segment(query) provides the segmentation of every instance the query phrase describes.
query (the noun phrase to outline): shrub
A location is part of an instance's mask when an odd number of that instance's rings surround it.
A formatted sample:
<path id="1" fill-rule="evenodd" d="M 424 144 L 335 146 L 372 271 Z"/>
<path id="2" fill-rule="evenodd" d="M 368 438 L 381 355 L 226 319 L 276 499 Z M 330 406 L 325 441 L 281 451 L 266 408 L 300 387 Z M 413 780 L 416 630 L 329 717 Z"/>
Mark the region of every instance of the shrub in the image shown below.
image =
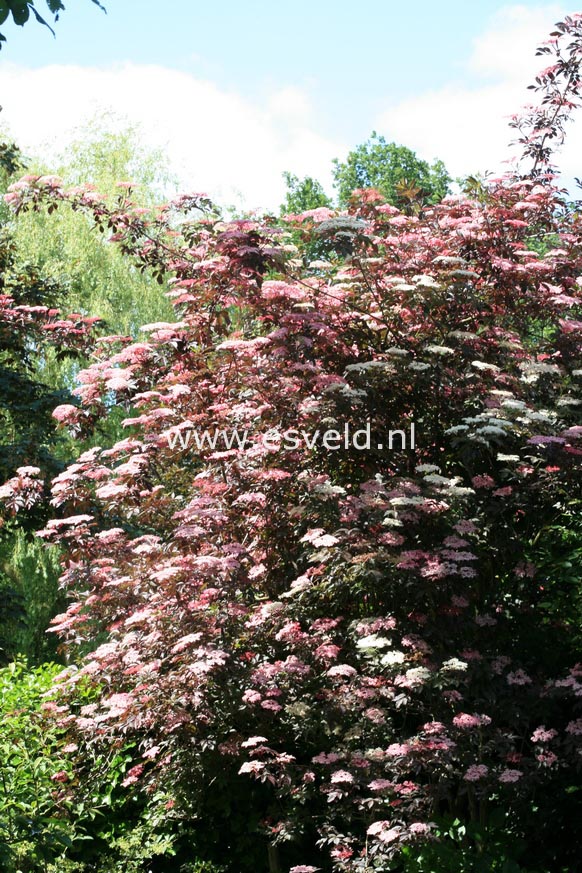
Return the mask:
<path id="1" fill-rule="evenodd" d="M 547 124 L 558 134 L 577 86 L 582 15 L 558 25 L 572 45 L 539 80 L 550 95 L 525 137 L 535 162 L 530 176 L 493 180 L 476 200 L 455 196 L 414 216 L 402 214 L 374 191 L 359 192 L 347 217 L 322 208 L 288 220 L 222 222 L 195 196 L 147 217 L 127 200 L 113 210 L 91 193 L 66 191 L 33 178 L 9 196 L 17 209 L 36 207 L 43 199 L 89 211 L 139 265 L 169 276 L 179 321 L 149 325 L 144 343 L 114 337 L 80 380 L 79 405 L 59 407 L 54 416 L 78 434 L 108 415 L 113 402 L 126 412 L 127 438 L 108 449 L 93 448 L 53 482 L 53 502 L 59 513 L 40 535 L 65 549 L 63 581 L 74 601 L 54 626 L 73 651 L 93 649 L 61 682 L 61 720 L 77 730 L 85 749 L 125 748 L 130 756 L 121 785 L 149 794 L 159 792 L 177 819 L 192 823 L 199 851 L 238 873 L 265 867 L 298 871 L 422 869 L 423 858 L 443 858 L 456 843 L 470 867 L 479 855 L 506 869 L 576 869 L 580 847 L 574 830 L 582 725 L 578 629 L 564 609 L 564 587 L 578 584 L 559 575 L 552 560 L 534 564 L 549 530 L 578 512 L 582 495 L 579 411 L 582 363 L 582 225 L 547 171 Z M 305 266 L 288 234 L 307 245 L 324 234 L 338 243 L 328 259 Z M 342 440 L 346 429 L 365 431 L 366 451 Z M 94 688 L 95 702 L 79 711 L 79 689 Z M 402 429 L 407 442 L 387 450 L 387 434 Z M 553 241 L 541 254 L 528 244 L 533 236 Z M 237 430 L 243 441 L 211 443 Z M 321 434 L 330 428 L 339 432 L 326 447 Z M 511 846 L 499 835 L 509 826 Z"/>
<path id="2" fill-rule="evenodd" d="M 50 689 L 53 678 L 63 668 L 48 664 L 29 671 L 23 662 L 15 662 L 0 670 L 0 755 L 2 763 L 0 785 L 0 859 L 3 871 L 44 870 L 49 862 L 63 855 L 66 849 L 72 846 L 76 834 L 69 820 L 66 785 L 72 778 L 70 762 L 59 746 L 63 731 L 58 725 L 48 728 L 42 713 L 44 697 Z"/>

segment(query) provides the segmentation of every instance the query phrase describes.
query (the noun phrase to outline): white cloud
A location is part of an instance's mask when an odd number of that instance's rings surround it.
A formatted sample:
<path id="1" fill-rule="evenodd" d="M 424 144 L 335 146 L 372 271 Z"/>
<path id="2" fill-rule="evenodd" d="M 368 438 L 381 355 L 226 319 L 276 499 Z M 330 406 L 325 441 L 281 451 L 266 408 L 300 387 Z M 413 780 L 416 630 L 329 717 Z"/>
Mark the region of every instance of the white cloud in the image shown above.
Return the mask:
<path id="1" fill-rule="evenodd" d="M 185 191 L 205 191 L 222 202 L 276 208 L 284 196 L 283 170 L 316 177 L 332 192 L 331 159 L 345 155 L 348 148 L 321 132 L 319 118 L 306 89 L 290 84 L 253 101 L 205 79 L 162 66 L 127 64 L 103 68 L 58 66 L 30 69 L 1 62 L 0 67 L 1 122 L 5 122 L 20 145 L 48 159 L 72 140 L 75 128 L 104 108 L 141 125 L 146 143 L 164 148 Z M 442 158 L 454 176 L 502 168 L 513 133 L 508 126 L 508 116 L 533 98 L 526 88 L 545 60 L 535 57 L 535 49 L 565 12 L 559 5 L 532 6 L 523 4 L 504 7 L 491 20 L 487 30 L 474 40 L 461 78 L 438 89 L 429 89 L 412 97 L 390 103 L 368 127 L 416 150 L 425 159 Z M 582 123 L 571 125 L 569 138 L 560 160 L 566 180 L 582 174 L 578 156 L 582 151 Z"/>
<path id="2" fill-rule="evenodd" d="M 508 150 L 508 144 L 514 137 L 514 131 L 508 127 L 509 116 L 526 104 L 535 102 L 537 96 L 527 89 L 537 71 L 547 65 L 543 58 L 534 56 L 536 47 L 547 38 L 555 23 L 567 13 L 563 8 L 554 4 L 535 8 L 522 5 L 504 7 L 494 16 L 486 32 L 475 39 L 466 66 L 463 80 L 392 104 L 384 110 L 376 121 L 376 129 L 389 139 L 408 145 L 426 159 L 442 158 L 453 176 L 489 171 L 497 172 L 503 169 L 503 162 L 512 155 L 519 156 L 518 150 Z M 567 181 L 582 172 L 579 156 L 582 151 L 582 124 L 571 123 L 566 145 L 558 160 L 564 177 Z"/>
<path id="3" fill-rule="evenodd" d="M 533 8 L 522 5 L 509 6 L 499 10 L 492 20 L 487 31 L 474 40 L 473 49 L 468 65 L 470 70 L 482 76 L 488 76 L 499 81 L 513 81 L 520 85 L 529 84 L 532 77 L 543 62 L 535 56 L 535 50 L 540 43 L 546 39 L 555 22 L 564 16 L 565 9 L 556 4 Z"/>
<path id="4" fill-rule="evenodd" d="M 317 176 L 327 187 L 331 187 L 331 159 L 345 148 L 315 131 L 312 108 L 308 96 L 298 88 L 290 87 L 272 93 L 261 104 L 254 104 L 235 93 L 222 90 L 212 82 L 198 79 L 186 73 L 159 66 L 129 64 L 108 68 L 57 66 L 29 69 L 2 64 L 0 68 L 0 88 L 4 110 L 2 118 L 20 145 L 33 153 L 51 157 L 71 140 L 77 127 L 100 111 L 111 110 L 117 115 L 140 124 L 147 142 L 165 148 L 171 163 L 185 190 L 206 192 L 226 203 L 243 202 L 249 207 L 277 207 L 284 195 L 283 170 Z"/>

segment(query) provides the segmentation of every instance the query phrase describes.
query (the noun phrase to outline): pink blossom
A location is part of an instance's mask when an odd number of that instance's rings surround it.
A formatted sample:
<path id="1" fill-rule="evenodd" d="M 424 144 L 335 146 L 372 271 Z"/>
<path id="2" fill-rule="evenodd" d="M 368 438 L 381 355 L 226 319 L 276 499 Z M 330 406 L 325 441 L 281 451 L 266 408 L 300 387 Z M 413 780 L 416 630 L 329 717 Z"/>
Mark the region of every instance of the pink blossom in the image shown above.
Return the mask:
<path id="1" fill-rule="evenodd" d="M 350 665 L 342 664 L 332 666 L 327 672 L 327 675 L 331 677 L 351 678 L 357 675 L 357 670 Z"/>
<path id="2" fill-rule="evenodd" d="M 312 763 L 328 764 L 332 764 L 337 762 L 341 760 L 342 756 L 336 753 L 320 753 L 320 754 L 312 758 Z"/>
<path id="3" fill-rule="evenodd" d="M 340 623 L 341 619 L 324 618 L 320 618 L 315 620 L 311 625 L 311 630 L 318 633 L 323 632 L 328 632 L 335 629 Z"/>
<path id="4" fill-rule="evenodd" d="M 241 743 L 241 748 L 251 748 L 258 745 L 268 742 L 267 738 L 260 736 L 254 736 Z"/>
<path id="5" fill-rule="evenodd" d="M 254 761 L 244 762 L 237 773 L 242 774 L 248 773 L 252 775 L 257 775 L 264 771 L 266 767 L 265 763 L 254 760 Z"/>
<path id="6" fill-rule="evenodd" d="M 503 783 L 514 783 L 518 781 L 523 776 L 523 772 L 519 770 L 515 769 L 506 769 L 499 775 L 499 781 Z"/>
<path id="7" fill-rule="evenodd" d="M 395 784 L 394 787 L 395 792 L 402 796 L 407 796 L 413 794 L 417 791 L 419 787 L 416 783 L 409 780 L 405 780 L 404 782 Z"/>
<path id="8" fill-rule="evenodd" d="M 541 752 L 536 755 L 536 760 L 542 765 L 550 767 L 554 765 L 558 760 L 558 756 L 552 751 L 547 750 Z"/>
<path id="9" fill-rule="evenodd" d="M 444 545 L 453 548 L 462 548 L 469 545 L 468 541 L 459 537 L 455 536 L 448 536 L 444 541 Z"/>
<path id="10" fill-rule="evenodd" d="M 388 843 L 392 843 L 400 837 L 402 833 L 402 829 L 398 826 L 390 829 L 386 831 L 382 831 L 378 834 L 378 838 L 381 842 Z"/>
<path id="11" fill-rule="evenodd" d="M 477 615 L 475 618 L 475 622 L 478 626 L 483 627 L 492 627 L 497 625 L 497 620 L 487 613 L 482 615 Z"/>
<path id="12" fill-rule="evenodd" d="M 148 759 L 155 759 L 159 754 L 161 750 L 161 747 L 156 745 L 151 747 L 144 752 L 142 757 Z"/>
<path id="13" fill-rule="evenodd" d="M 473 561 L 477 560 L 477 556 L 471 552 L 465 551 L 447 550 L 441 550 L 441 555 L 452 560 L 457 561 Z"/>
<path id="14" fill-rule="evenodd" d="M 402 535 L 391 532 L 382 534 L 378 538 L 379 542 L 384 545 L 389 545 L 398 546 L 404 543 L 405 539 Z"/>
<path id="15" fill-rule="evenodd" d="M 491 488 L 495 486 L 495 481 L 490 476 L 486 475 L 482 475 L 480 476 L 474 476 L 471 481 L 475 488 Z"/>
<path id="16" fill-rule="evenodd" d="M 393 788 L 393 784 L 390 780 L 384 779 L 376 779 L 369 783 L 368 786 L 370 790 L 379 792 L 387 790 Z"/>
<path id="17" fill-rule="evenodd" d="M 464 578 L 475 578 L 477 575 L 477 571 L 471 567 L 463 566 L 458 571 L 460 576 Z"/>
<path id="18" fill-rule="evenodd" d="M 347 846 L 337 846 L 331 850 L 331 856 L 334 860 L 343 861 L 349 860 L 354 854 L 353 850 Z"/>
<path id="19" fill-rule="evenodd" d="M 582 736 L 582 718 L 577 719 L 569 722 L 565 729 L 567 733 L 577 736 Z"/>
<path id="20" fill-rule="evenodd" d="M 38 477 L 41 473 L 40 467 L 32 466 L 21 466 L 16 469 L 16 474 L 20 477 L 24 478 L 29 477 Z"/>
<path id="21" fill-rule="evenodd" d="M 410 747 L 408 744 L 404 744 L 394 743 L 389 746 L 386 750 L 385 754 L 389 757 L 398 757 L 405 756 L 410 752 Z"/>
<path id="22" fill-rule="evenodd" d="M 50 777 L 52 782 L 63 783 L 69 781 L 69 776 L 66 771 L 60 770 L 55 773 Z"/>
<path id="23" fill-rule="evenodd" d="M 557 730 L 553 729 L 547 729 L 542 725 L 535 730 L 531 737 L 531 741 L 535 743 L 539 743 L 548 742 L 555 738 L 558 734 Z"/>
<path id="24" fill-rule="evenodd" d="M 276 634 L 275 638 L 280 641 L 287 642 L 299 641 L 304 638 L 304 634 L 298 621 L 290 621 Z"/>
<path id="25" fill-rule="evenodd" d="M 451 598 L 452 605 L 458 608 L 465 608 L 469 606 L 469 601 L 466 597 L 457 595 L 453 595 Z"/>
<path id="26" fill-rule="evenodd" d="M 336 659 L 338 655 L 341 650 L 339 646 L 331 644 L 321 644 L 314 652 L 314 656 L 323 660 L 331 661 Z"/>
<path id="27" fill-rule="evenodd" d="M 467 520 L 463 520 L 454 525 L 454 529 L 459 533 L 464 534 L 468 534 L 476 532 L 477 528 L 474 522 Z"/>
<path id="28" fill-rule="evenodd" d="M 412 835 L 417 836 L 425 836 L 430 833 L 430 827 L 428 824 L 420 822 L 414 822 L 409 825 L 409 831 Z"/>
<path id="29" fill-rule="evenodd" d="M 127 787 L 137 782 L 142 774 L 145 768 L 145 764 L 138 764 L 130 769 L 127 773 L 126 777 L 121 783 L 123 787 Z"/>
<path id="30" fill-rule="evenodd" d="M 380 631 L 391 630 L 396 627 L 396 620 L 391 616 L 386 616 L 384 617 L 366 621 L 361 621 L 356 625 L 355 632 L 360 636 L 366 636 L 377 633 Z"/>
<path id="31" fill-rule="evenodd" d="M 481 779 L 486 777 L 489 771 L 487 766 L 479 764 L 475 764 L 470 766 L 465 773 L 463 777 L 466 781 L 477 781 Z"/>
<path id="32" fill-rule="evenodd" d="M 347 771 L 343 770 L 340 770 L 333 772 L 330 778 L 331 783 L 342 784 L 347 783 L 347 784 L 355 782 L 354 781 L 353 775 Z"/>
<path id="33" fill-rule="evenodd" d="M 453 718 L 453 724 L 457 727 L 464 729 L 471 729 L 476 727 L 485 726 L 491 723 L 491 718 L 485 714 L 479 715 L 475 714 L 471 715 L 467 713 L 461 713 Z"/>
<path id="34" fill-rule="evenodd" d="M 385 821 L 377 821 L 367 828 L 367 835 L 376 837 L 383 842 L 391 842 L 398 838 L 401 832 L 400 828 L 396 827 L 392 827 L 391 822 Z"/>
<path id="35" fill-rule="evenodd" d="M 423 730 L 426 734 L 431 735 L 439 735 L 445 733 L 446 729 L 444 724 L 438 721 L 433 721 L 427 723 L 423 725 Z"/>
<path id="36" fill-rule="evenodd" d="M 116 483 L 112 482 L 98 488 L 95 493 L 97 497 L 104 500 L 107 499 L 118 498 L 128 494 L 129 489 L 126 483 Z"/>
<path id="37" fill-rule="evenodd" d="M 126 390 L 133 387 L 133 383 L 127 375 L 120 374 L 110 378 L 105 383 L 107 388 L 112 391 L 118 392 Z"/>
<path id="38" fill-rule="evenodd" d="M 532 683 L 532 679 L 521 669 L 515 671 L 507 674 L 506 680 L 509 685 L 517 685 L 522 686 L 527 685 Z"/>
<path id="39" fill-rule="evenodd" d="M 385 713 L 381 709 L 375 708 L 370 708 L 365 710 L 363 714 L 369 720 L 376 724 L 382 724 L 386 721 Z"/>
<path id="40" fill-rule="evenodd" d="M 480 652 L 476 650 L 463 649 L 460 654 L 462 658 L 468 661 L 477 661 L 482 660 L 482 656 Z"/>

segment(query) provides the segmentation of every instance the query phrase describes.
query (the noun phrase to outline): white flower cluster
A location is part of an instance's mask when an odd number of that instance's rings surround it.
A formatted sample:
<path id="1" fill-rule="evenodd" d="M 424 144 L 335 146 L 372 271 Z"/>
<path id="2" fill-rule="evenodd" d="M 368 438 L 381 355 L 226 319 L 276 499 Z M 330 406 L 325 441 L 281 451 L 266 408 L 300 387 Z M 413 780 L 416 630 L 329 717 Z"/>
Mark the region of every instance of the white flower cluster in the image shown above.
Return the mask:
<path id="1" fill-rule="evenodd" d="M 522 372 L 522 381 L 531 384 L 536 383 L 542 375 L 559 376 L 562 374 L 562 370 L 558 365 L 541 362 L 525 362 L 519 365 Z"/>
<path id="2" fill-rule="evenodd" d="M 377 360 L 348 365 L 345 369 L 344 375 L 354 374 L 367 376 L 372 375 L 390 375 L 396 372 L 394 365 L 389 362 Z"/>
<path id="3" fill-rule="evenodd" d="M 436 281 L 433 277 L 424 274 L 420 274 L 413 277 L 413 281 L 417 287 L 424 288 L 434 289 L 436 290 L 442 288 L 441 284 Z"/>
<path id="4" fill-rule="evenodd" d="M 475 416 L 469 417 L 463 419 L 463 424 L 454 426 L 446 431 L 447 434 L 452 435 L 464 434 L 468 440 L 489 446 L 491 442 L 495 442 L 508 436 L 508 429 L 513 428 L 514 423 L 497 415 L 495 410 L 489 410 Z"/>
<path id="5" fill-rule="evenodd" d="M 455 349 L 446 346 L 436 345 L 430 345 L 425 347 L 425 351 L 431 354 L 442 356 L 446 356 L 455 354 Z"/>
<path id="6" fill-rule="evenodd" d="M 463 672 L 467 670 L 468 666 L 467 662 L 461 660 L 457 658 L 452 658 L 442 663 L 441 670 L 445 672 Z"/>

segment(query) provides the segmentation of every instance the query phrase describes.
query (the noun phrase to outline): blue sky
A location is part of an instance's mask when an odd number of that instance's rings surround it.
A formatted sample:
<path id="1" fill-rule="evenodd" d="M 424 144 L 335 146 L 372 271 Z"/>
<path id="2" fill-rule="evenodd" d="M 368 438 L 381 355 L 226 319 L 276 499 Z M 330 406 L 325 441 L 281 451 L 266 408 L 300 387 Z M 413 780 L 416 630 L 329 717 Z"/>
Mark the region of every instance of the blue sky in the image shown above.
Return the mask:
<path id="1" fill-rule="evenodd" d="M 156 64 L 190 73 L 252 98 L 292 83 L 309 90 L 325 127 L 333 134 L 360 135 L 368 130 L 368 119 L 388 97 L 407 97 L 430 85 L 436 87 L 464 76 L 463 63 L 470 54 L 472 40 L 485 30 L 493 15 L 507 5 L 495 0 L 443 2 L 391 2 L 387 0 L 296 0 L 292 3 L 228 0 L 216 4 L 197 0 L 106 0 L 107 16 L 88 0 L 72 0 L 56 26 L 56 40 L 46 30 L 30 22 L 25 28 L 5 28 L 9 41 L 2 54 L 15 63 L 37 68 L 50 64 L 104 65 L 127 61 L 139 64 Z M 528 3 L 528 7 L 543 8 L 544 3 Z"/>
<path id="2" fill-rule="evenodd" d="M 287 4 L 230 0 L 215 5 L 194 0 L 106 0 L 107 16 L 88 0 L 73 0 L 56 26 L 57 37 L 31 21 L 25 28 L 4 27 L 8 40 L 0 55 L 0 102 L 4 107 L 2 120 L 25 146 L 51 154 L 51 148 L 64 147 L 68 131 L 98 109 L 111 108 L 120 116 L 142 124 L 144 141 L 165 147 L 182 180 L 229 200 L 238 197 L 249 205 L 269 205 L 281 196 L 281 169 L 317 175 L 330 187 L 329 163 L 376 129 L 390 139 L 408 144 L 429 160 L 441 156 L 454 174 L 497 168 L 509 136 L 503 116 L 530 98 L 525 87 L 536 67 L 535 46 L 559 17 L 571 10 L 558 3 L 428 2 L 298 0 Z"/>

